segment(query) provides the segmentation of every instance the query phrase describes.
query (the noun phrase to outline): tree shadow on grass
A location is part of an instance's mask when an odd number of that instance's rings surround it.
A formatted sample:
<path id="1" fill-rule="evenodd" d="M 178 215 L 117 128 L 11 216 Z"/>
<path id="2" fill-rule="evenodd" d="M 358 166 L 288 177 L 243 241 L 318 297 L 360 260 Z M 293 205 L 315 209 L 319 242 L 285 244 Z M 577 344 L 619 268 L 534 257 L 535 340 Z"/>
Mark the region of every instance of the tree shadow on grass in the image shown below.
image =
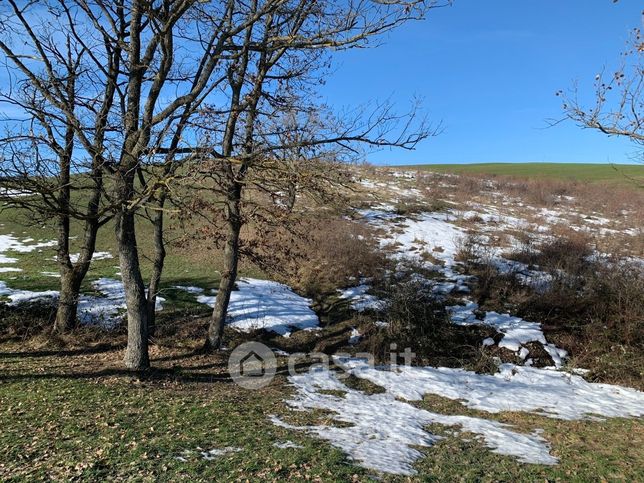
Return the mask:
<path id="1" fill-rule="evenodd" d="M 0 352 L 0 359 L 19 358 L 36 358 L 53 357 L 57 356 L 62 357 L 69 357 L 105 353 L 125 348 L 123 344 L 101 343 L 93 346 L 74 349 L 56 349 L 31 351 L 9 352 Z"/>
<path id="2" fill-rule="evenodd" d="M 142 382 L 170 382 L 193 383 L 233 383 L 232 379 L 228 373 L 188 372 L 187 368 L 183 368 L 179 371 L 175 368 L 154 368 L 144 371 L 134 371 L 123 369 L 111 368 L 93 371 L 49 372 L 37 373 L 24 373 L 4 375 L 0 373 L 0 382 L 40 381 L 45 380 L 92 380 L 117 377 Z M 209 368 L 206 366 L 198 366 L 190 370 Z M 211 367 L 217 367 L 214 363 Z"/>

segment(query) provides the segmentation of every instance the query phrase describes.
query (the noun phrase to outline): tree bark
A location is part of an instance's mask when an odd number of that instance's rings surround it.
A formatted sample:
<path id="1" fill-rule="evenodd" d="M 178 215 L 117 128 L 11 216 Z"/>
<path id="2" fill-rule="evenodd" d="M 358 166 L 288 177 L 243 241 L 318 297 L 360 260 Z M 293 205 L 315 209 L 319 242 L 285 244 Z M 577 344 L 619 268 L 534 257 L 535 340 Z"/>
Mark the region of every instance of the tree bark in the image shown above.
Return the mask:
<path id="1" fill-rule="evenodd" d="M 54 332 L 59 333 L 65 333 L 75 329 L 77 322 L 77 310 L 80 293 L 80 287 L 82 280 L 74 270 L 67 270 L 61 274 L 60 289 L 60 295 L 54 325 Z"/>
<path id="2" fill-rule="evenodd" d="M 239 256 L 239 243 L 241 226 L 240 199 L 241 187 L 237 182 L 229 189 L 227 207 L 227 233 L 226 244 L 224 249 L 223 268 L 213 311 L 204 348 L 207 352 L 219 349 L 221 345 L 227 312 L 231 294 L 236 280 Z"/>
<path id="3" fill-rule="evenodd" d="M 152 273 L 147 293 L 148 313 L 148 337 L 154 337 L 156 330 L 156 301 L 162 275 L 166 253 L 163 236 L 164 224 L 164 216 L 163 209 L 165 202 L 166 195 L 164 191 L 160 196 L 157 203 L 157 210 L 153 217 L 154 235 L 154 256 Z"/>
<path id="4" fill-rule="evenodd" d="M 148 341 L 148 306 L 144 282 L 140 271 L 138 251 L 135 232 L 135 218 L 133 212 L 124 207 L 118 213 L 116 219 L 116 235 L 119 253 L 120 265 L 125 294 L 127 309 L 128 339 L 124 362 L 127 368 L 133 370 L 144 370 L 149 368 Z"/>

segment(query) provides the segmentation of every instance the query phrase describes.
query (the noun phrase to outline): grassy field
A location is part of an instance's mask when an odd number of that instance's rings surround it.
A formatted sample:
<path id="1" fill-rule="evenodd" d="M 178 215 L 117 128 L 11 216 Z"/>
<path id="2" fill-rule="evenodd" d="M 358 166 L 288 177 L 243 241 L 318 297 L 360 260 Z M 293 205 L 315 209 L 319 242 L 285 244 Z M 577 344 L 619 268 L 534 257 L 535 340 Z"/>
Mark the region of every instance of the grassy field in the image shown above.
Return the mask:
<path id="1" fill-rule="evenodd" d="M 285 402 L 294 392 L 281 370 L 270 386 L 258 391 L 247 391 L 234 384 L 228 374 L 227 353 L 208 357 L 198 352 L 207 325 L 209 309 L 195 301 L 194 296 L 171 288 L 176 284 L 197 285 L 209 290 L 218 281 L 220 253 L 207 238 L 187 244 L 170 243 L 162 294 L 169 302 L 160 314 L 160 331 L 151 348 L 152 370 L 140 377 L 122 370 L 125 331 L 103 334 L 88 329 L 75 333 L 72 339 L 16 338 L 0 343 L 0 467 L 0 481 L 42 481 L 61 480 L 106 481 L 356 481 L 644 481 L 644 419 L 618 419 L 566 421 L 525 413 L 484 414 L 464 407 L 461 403 L 433 395 L 411 404 L 436 413 L 479 417 L 513 425 L 520 432 L 531 433 L 539 427 L 561 464 L 554 466 L 524 464 L 511 457 L 495 454 L 473 435 L 455 432 L 453 427 L 434 425 L 426 429 L 442 437 L 433 448 L 420 448 L 424 456 L 414 464 L 418 474 L 412 477 L 381 475 L 357 465 L 338 449 L 310 434 L 273 425 L 268 416 L 273 415 L 292 425 L 340 424 L 324 411 L 293 411 Z M 55 289 L 58 281 L 41 273 L 57 271 L 54 248 L 44 248 L 42 252 L 10 253 L 24 271 L 0 273 L 0 279 L 12 287 L 35 290 Z M 42 241 L 56 238 L 53 224 L 35 224 L 12 209 L 0 211 L 0 233 Z M 97 250 L 110 252 L 115 258 L 94 261 L 83 291 L 91 292 L 91 281 L 101 277 L 118 277 L 118 256 L 111 222 L 100 232 Z M 577 179 L 620 180 L 610 166 L 591 165 L 598 170 L 593 178 L 578 165 L 550 165 L 561 167 L 559 177 L 571 177 L 576 171 Z M 291 352 L 309 352 L 319 335 L 304 340 L 304 330 L 271 346 Z M 142 254 L 144 275 L 148 277 L 152 244 L 150 225 L 140 218 L 138 242 Z M 333 341 L 340 323 L 354 328 L 366 317 L 361 315 L 324 328 L 318 339 Z M 173 218 L 170 222 L 169 240 L 180 240 L 183 234 L 197 232 L 191 221 L 183 225 Z M 249 262 L 242 266 L 242 275 L 262 277 L 262 273 Z M 228 453 L 205 460 L 201 452 L 232 447 Z M 490 165 L 507 169 L 512 166 L 526 170 L 537 170 L 533 165 Z M 299 447 L 277 448 L 273 443 L 293 442 Z M 382 424 L 398 424 L 383 414 Z M 442 166 L 441 171 L 468 166 Z M 369 386 L 355 388 L 369 393 Z M 459 193 L 467 193 L 467 182 Z"/>
<path id="2" fill-rule="evenodd" d="M 195 285 L 206 289 L 215 288 L 219 280 L 221 261 L 221 251 L 215 247 L 213 241 L 187 237 L 182 243 L 185 233 L 194 233 L 195 229 L 188 220 L 184 225 L 169 217 L 167 224 L 169 228 L 166 235 L 167 245 L 167 254 L 162 283 L 162 296 L 175 304 L 185 293 L 175 291 L 171 287 L 175 285 Z M 10 265 L 20 268 L 22 272 L 12 272 L 0 273 L 0 281 L 4 281 L 13 288 L 36 291 L 58 289 L 59 280 L 50 276 L 44 276 L 43 272 L 57 273 L 56 246 L 52 246 L 25 253 L 11 252 L 11 257 L 18 259 L 17 263 Z M 41 223 L 34 223 L 26 212 L 6 207 L 0 211 L 0 234 L 12 234 L 19 239 L 31 238 L 38 242 L 55 240 L 57 235 L 54 219 Z M 92 292 L 92 282 L 102 277 L 117 278 L 120 270 L 113 222 L 109 222 L 99 231 L 96 252 L 109 252 L 113 258 L 94 260 L 82 288 L 84 292 Z M 153 249 L 153 234 L 152 225 L 145 219 L 139 217 L 137 225 L 137 240 L 141 261 L 143 275 L 147 281 L 151 273 Z M 81 240 L 82 226 L 77 222 L 72 222 L 71 253 L 78 252 Z M 264 278 L 263 273 L 250 263 L 242 262 L 240 268 L 241 276 Z"/>
<path id="3" fill-rule="evenodd" d="M 640 165 L 585 164 L 569 163 L 483 163 L 479 164 L 434 164 L 405 166 L 400 168 L 427 170 L 446 173 L 465 174 L 485 174 L 495 176 L 542 177 L 557 178 L 571 180 L 602 182 L 609 181 L 613 182 L 634 183 L 633 179 L 638 180 L 640 185 L 644 179 L 644 166 Z"/>
<path id="4" fill-rule="evenodd" d="M 420 474 L 411 478 L 377 474 L 353 464 L 341 451 L 304 433 L 272 425 L 268 417 L 273 414 L 294 425 L 332 423 L 325 413 L 291 411 L 282 401 L 292 391 L 281 375 L 269 386 L 259 391 L 244 390 L 229 381 L 224 359 L 180 353 L 156 353 L 155 371 L 142 380 L 118 369 L 120 352 L 114 348 L 71 355 L 36 352 L 20 355 L 18 347 L 4 347 L 0 353 L 0 450 L 0 480 L 25 481 L 77 480 L 198 481 L 510 481 L 641 481 L 644 477 L 641 447 L 644 430 L 642 421 L 621 419 L 598 421 L 564 421 L 520 413 L 503 413 L 485 416 L 517 426 L 520 431 L 530 432 L 540 426 L 552 444 L 552 454 L 560 458 L 559 466 L 521 464 L 511 457 L 496 455 L 469 434 L 458 435 L 436 424 L 430 430 L 445 437 L 433 447 L 421 449 L 425 455 L 415 465 Z M 449 414 L 475 414 L 456 402 L 432 396 L 417 404 L 426 409 Z M 235 450 L 208 460 L 200 454 L 214 448 Z M 278 449 L 273 444 L 291 441 L 299 447 Z"/>

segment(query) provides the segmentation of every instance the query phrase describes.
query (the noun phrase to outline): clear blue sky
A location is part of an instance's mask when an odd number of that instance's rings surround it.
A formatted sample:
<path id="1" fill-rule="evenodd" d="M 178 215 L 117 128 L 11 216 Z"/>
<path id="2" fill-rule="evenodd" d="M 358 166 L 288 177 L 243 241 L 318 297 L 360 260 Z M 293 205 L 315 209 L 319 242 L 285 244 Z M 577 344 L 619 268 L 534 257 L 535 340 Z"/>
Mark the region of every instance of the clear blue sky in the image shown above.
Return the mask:
<path id="1" fill-rule="evenodd" d="M 561 102 L 555 95 L 557 90 L 570 88 L 575 80 L 591 94 L 594 76 L 604 67 L 616 66 L 631 29 L 642 26 L 641 12 L 644 6 L 641 0 L 550 0 L 454 0 L 453 6 L 432 11 L 425 21 L 408 25 L 390 34 L 378 48 L 339 54 L 337 68 L 324 87 L 323 98 L 333 106 L 346 106 L 391 98 L 402 111 L 409 106 L 408 102 L 415 94 L 424 98 L 423 104 L 433 120 L 443 122 L 446 131 L 441 135 L 425 141 L 413 152 L 383 150 L 369 155 L 367 159 L 378 164 L 508 162 L 629 162 L 636 148 L 628 142 L 581 129 L 570 123 L 548 128 L 548 119 L 561 117 Z"/>

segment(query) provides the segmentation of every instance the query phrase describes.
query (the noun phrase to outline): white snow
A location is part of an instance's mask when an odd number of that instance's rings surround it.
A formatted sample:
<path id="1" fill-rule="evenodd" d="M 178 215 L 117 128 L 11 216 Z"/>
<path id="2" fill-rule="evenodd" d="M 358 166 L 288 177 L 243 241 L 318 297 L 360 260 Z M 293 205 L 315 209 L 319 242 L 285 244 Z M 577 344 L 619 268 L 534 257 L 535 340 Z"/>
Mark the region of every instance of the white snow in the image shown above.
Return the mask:
<path id="1" fill-rule="evenodd" d="M 103 295 L 99 297 L 83 295 L 79 302 L 78 311 L 78 315 L 82 323 L 92 323 L 101 325 L 107 328 L 111 328 L 117 325 L 121 322 L 126 307 L 125 298 L 125 289 L 122 281 L 109 278 L 102 278 L 92 283 L 93 287 Z M 163 302 L 166 300 L 158 294 L 156 298 L 155 310 L 159 311 L 163 310 Z"/>
<path id="2" fill-rule="evenodd" d="M 228 311 L 228 325 L 238 330 L 245 332 L 262 329 L 287 337 L 295 330 L 311 330 L 318 327 L 318 317 L 310 307 L 311 301 L 294 293 L 288 286 L 272 281 L 247 278 L 242 278 L 237 281 L 239 290 L 232 291 Z M 200 295 L 196 300 L 214 308 L 215 296 Z"/>
<path id="3" fill-rule="evenodd" d="M 10 299 L 9 305 L 14 306 L 23 303 L 41 301 L 58 297 L 58 291 L 51 290 L 38 292 L 27 290 L 17 290 L 7 287 L 6 283 L 0 280 L 0 296 L 5 296 Z"/>
<path id="4" fill-rule="evenodd" d="M 193 286 L 177 285 L 176 285 L 172 287 L 172 288 L 194 294 L 200 294 L 204 292 L 204 289 L 200 287 Z"/>
<path id="5" fill-rule="evenodd" d="M 30 196 L 34 193 L 28 190 L 23 190 L 4 188 L 0 188 L 0 198 L 13 198 Z"/>
<path id="6" fill-rule="evenodd" d="M 371 367 L 362 359 L 339 359 L 338 363 L 355 376 L 366 379 L 384 388 L 395 396 L 409 400 L 421 400 L 425 394 L 434 394 L 459 401 L 467 407 L 492 413 L 507 411 L 531 412 L 554 418 L 573 420 L 585 418 L 593 415 L 609 417 L 638 417 L 644 414 L 644 393 L 628 388 L 613 385 L 589 383 L 579 376 L 555 370 L 519 366 L 511 364 L 502 364 L 495 375 L 478 374 L 464 369 L 398 366 L 396 370 L 386 371 Z"/>
<path id="7" fill-rule="evenodd" d="M 376 215 L 387 208 L 385 204 L 375 209 L 365 221 L 387 231 L 386 235 L 381 238 L 381 246 L 395 246 L 395 257 L 402 260 L 411 258 L 423 262 L 422 252 L 429 253 L 439 261 L 440 265 L 424 263 L 441 272 L 446 281 L 433 281 L 433 292 L 440 296 L 456 291 L 464 293 L 469 291 L 466 283 L 469 277 L 458 272 L 455 258 L 459 248 L 459 243 L 465 236 L 465 231 L 453 224 L 451 220 L 479 215 L 490 221 L 493 215 L 470 211 L 451 213 L 425 213 L 414 219 L 397 220 L 395 225 L 385 216 Z M 557 368 L 561 366 L 566 355 L 565 351 L 547 343 L 539 323 L 526 321 L 521 318 L 495 312 L 487 312 L 483 320 L 477 320 L 473 312 L 479 307 L 474 303 L 467 300 L 465 306 L 448 307 L 453 323 L 461 325 L 483 324 L 491 326 L 505 335 L 498 345 L 527 358 L 522 344 L 534 341 L 541 343 L 551 356 Z M 518 273 L 526 285 L 532 285 L 535 289 L 546 286 L 550 280 L 548 275 L 528 268 L 525 264 L 505 259 L 500 256 L 500 249 L 494 249 L 491 254 L 493 262 L 502 273 L 513 272 Z M 368 287 L 364 284 L 342 292 L 343 296 L 355 301 L 356 311 L 377 301 L 365 293 Z M 526 221 L 506 216 L 494 215 L 505 224 L 523 227 Z M 496 211 L 494 207 L 488 209 Z"/>
<path id="8" fill-rule="evenodd" d="M 16 263 L 18 260 L 12 257 L 8 257 L 4 252 L 12 251 L 20 253 L 29 253 L 43 248 L 55 246 L 56 241 L 44 241 L 28 244 L 32 239 L 28 238 L 21 240 L 10 234 L 7 235 L 0 235 L 0 264 Z"/>
<path id="9" fill-rule="evenodd" d="M 96 324 L 109 329 L 118 325 L 122 320 L 123 312 L 126 308 L 124 288 L 122 281 L 108 278 L 102 278 L 92 283 L 93 287 L 103 296 L 88 295 L 82 294 L 79 301 L 77 314 L 80 322 L 84 324 Z M 38 291 L 23 290 L 8 288 L 5 282 L 0 281 L 0 296 L 6 296 L 10 300 L 9 305 L 14 306 L 18 304 L 57 299 L 60 293 L 56 290 Z M 159 311 L 163 308 L 162 304 L 164 299 L 157 295 L 156 304 L 156 310 Z"/>
<path id="10" fill-rule="evenodd" d="M 349 345 L 355 345 L 359 343 L 362 336 L 360 333 L 356 328 L 352 328 L 352 329 L 348 342 Z"/>
<path id="11" fill-rule="evenodd" d="M 547 342 L 539 323 L 527 321 L 521 318 L 507 314 L 502 314 L 492 311 L 486 312 L 483 319 L 477 319 L 474 311 L 478 309 L 477 303 L 468 301 L 465 305 L 461 305 L 446 307 L 453 324 L 466 326 L 480 324 L 490 326 L 505 335 L 498 344 L 500 348 L 505 348 L 516 353 L 522 359 L 526 359 L 530 351 L 522 345 L 531 342 L 537 342 L 543 345 L 544 349 L 548 352 L 557 368 L 562 367 L 563 359 L 567 356 L 567 352 Z M 493 345 L 493 340 L 491 344 L 484 341 L 484 345 Z"/>
<path id="12" fill-rule="evenodd" d="M 112 259 L 113 257 L 112 253 L 102 251 L 98 251 L 93 253 L 92 260 L 93 261 L 103 260 L 108 259 Z M 72 263 L 76 263 L 79 259 L 80 257 L 80 253 L 70 254 L 70 259 Z"/>
<path id="13" fill-rule="evenodd" d="M 460 241 L 466 236 L 464 231 L 449 221 L 455 217 L 450 213 L 424 213 L 413 218 L 394 218 L 396 224 L 392 223 L 388 205 L 382 205 L 369 211 L 365 221 L 388 232 L 380 240 L 381 247 L 395 249 L 394 257 L 400 261 L 409 260 L 424 263 L 432 268 L 441 272 L 447 280 L 435 283 L 434 292 L 438 294 L 446 294 L 454 290 L 464 292 L 469 290 L 465 283 L 469 277 L 459 274 L 456 268 L 458 264 L 455 260 Z M 424 261 L 423 254 L 428 254 L 438 261 L 437 265 Z"/>
<path id="14" fill-rule="evenodd" d="M 344 289 L 339 291 L 342 298 L 348 299 L 351 303 L 350 305 L 353 310 L 360 312 L 367 310 L 380 310 L 384 309 L 384 302 L 373 295 L 365 293 L 371 288 L 368 284 L 362 284 L 357 286 Z"/>
<path id="15" fill-rule="evenodd" d="M 230 447 L 226 447 L 224 448 L 216 448 L 200 452 L 203 459 L 210 461 L 214 460 L 229 453 L 233 453 L 242 451 L 242 448 Z"/>
<path id="16" fill-rule="evenodd" d="M 476 433 L 493 452 L 513 456 L 525 463 L 555 464 L 558 460 L 549 454 L 549 445 L 539 434 L 525 434 L 513 431 L 510 426 L 498 422 L 465 416 L 452 416 L 439 414 L 421 409 L 398 399 L 390 392 L 369 395 L 347 387 L 329 370 L 315 370 L 289 377 L 290 383 L 295 386 L 297 394 L 286 403 L 297 410 L 307 410 L 318 409 L 330 411 L 332 420 L 351 425 L 342 427 L 330 425 L 302 426 L 291 425 L 274 416 L 270 417 L 274 424 L 290 429 L 301 430 L 314 434 L 341 449 L 360 465 L 373 470 L 388 473 L 410 475 L 415 473 L 412 464 L 424 454 L 414 447 L 429 447 L 442 438 L 424 430 L 427 425 L 434 423 L 455 427 L 458 431 Z M 323 390 L 343 391 L 344 395 L 340 396 L 319 392 Z"/>
<path id="17" fill-rule="evenodd" d="M 17 272 L 21 272 L 22 270 L 22 269 L 15 267 L 0 267 L 0 273 Z"/>
<path id="18" fill-rule="evenodd" d="M 305 373 L 289 376 L 289 382 L 296 388 L 296 394 L 286 403 L 293 408 L 302 411 L 318 409 L 331 412 L 330 422 L 345 423 L 342 427 L 327 425 L 295 426 L 271 415 L 274 424 L 291 429 L 305 431 L 328 441 L 345 452 L 361 466 L 382 472 L 407 475 L 414 474 L 413 462 L 424 455 L 416 447 L 429 447 L 441 438 L 428 432 L 423 428 L 432 423 L 455 427 L 457 431 L 475 434 L 495 453 L 513 456 L 521 462 L 552 465 L 558 462 L 550 453 L 550 447 L 538 428 L 530 434 L 514 431 L 512 426 L 483 418 L 438 414 L 416 407 L 404 401 L 420 401 L 428 393 L 459 401 L 467 407 L 491 413 L 510 411 L 528 412 L 548 417 L 571 420 L 588 419 L 596 417 L 636 417 L 644 415 L 644 393 L 617 386 L 589 383 L 578 376 L 557 371 L 504 364 L 496 375 L 483 375 L 461 369 L 399 366 L 391 370 L 371 367 L 365 360 L 335 358 L 336 362 L 351 374 L 384 388 L 386 392 L 369 395 L 348 387 L 341 382 L 336 373 L 320 367 Z M 343 395 L 329 394 L 329 390 L 340 391 Z"/>
<path id="19" fill-rule="evenodd" d="M 504 337 L 499 344 L 499 347 L 508 349 L 514 352 L 519 351 L 522 345 L 532 341 L 536 341 L 546 345 L 546 340 L 539 323 L 526 321 L 519 317 L 512 316 L 508 314 L 500 314 L 494 311 L 486 312 L 483 320 L 476 319 L 473 311 L 478 309 L 478 305 L 472 302 L 464 306 L 458 306 L 448 307 L 451 317 L 452 322 L 458 325 L 465 325 L 482 324 L 490 326 L 503 333 Z"/>
<path id="20" fill-rule="evenodd" d="M 303 446 L 295 443 L 289 440 L 290 441 L 281 442 L 277 442 L 273 443 L 273 446 L 282 449 L 298 449 L 303 448 Z"/>
<path id="21" fill-rule="evenodd" d="M 61 276 L 59 272 L 45 271 L 44 272 L 40 272 L 41 274 L 47 277 L 58 278 L 62 277 Z"/>
<path id="22" fill-rule="evenodd" d="M 416 219 L 405 219 L 401 224 L 397 226 L 398 230 L 392 232 L 380 242 L 384 246 L 394 244 L 398 253 L 406 257 L 414 257 L 413 253 L 419 250 L 429 252 L 432 256 L 445 263 L 448 268 L 455 264 L 454 259 L 458 249 L 458 241 L 464 237 L 464 232 L 458 227 L 448 222 L 450 215 L 446 213 L 424 213 Z M 420 252 L 415 257 L 420 259 Z"/>
<path id="23" fill-rule="evenodd" d="M 92 261 L 95 261 L 109 259 L 114 259 L 113 255 L 109 252 L 101 251 L 95 251 L 92 256 Z M 77 263 L 80 258 L 80 253 L 71 253 L 70 256 L 70 261 L 73 263 Z M 56 256 L 49 259 L 55 261 L 57 260 Z"/>

